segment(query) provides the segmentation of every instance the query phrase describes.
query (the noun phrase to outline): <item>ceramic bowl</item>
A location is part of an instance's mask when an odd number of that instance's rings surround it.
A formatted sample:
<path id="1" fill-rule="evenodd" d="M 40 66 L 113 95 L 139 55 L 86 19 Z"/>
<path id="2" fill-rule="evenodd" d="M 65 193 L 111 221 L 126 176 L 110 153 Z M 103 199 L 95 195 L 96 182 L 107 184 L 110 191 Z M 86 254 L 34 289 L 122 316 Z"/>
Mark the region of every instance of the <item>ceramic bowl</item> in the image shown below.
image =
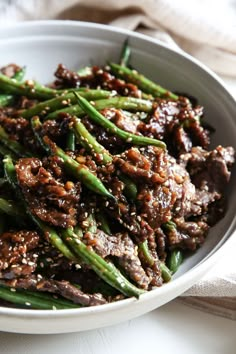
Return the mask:
<path id="1" fill-rule="evenodd" d="M 236 103 L 219 78 L 203 65 L 183 52 L 177 52 L 169 48 L 158 41 L 142 35 L 116 28 L 96 24 L 67 21 L 44 21 L 42 22 L 30 22 L 2 28 L 0 32 L 0 66 L 12 62 L 27 66 L 27 77 L 35 79 L 45 83 L 51 81 L 58 63 L 63 63 L 71 69 L 77 69 L 86 65 L 95 64 L 103 64 L 108 60 L 117 61 L 124 39 L 128 37 L 132 48 L 132 65 L 150 78 L 171 90 L 188 93 L 198 98 L 199 102 L 205 107 L 206 120 L 216 128 L 212 141 L 212 146 L 219 144 L 236 146 L 236 122 L 235 117 Z M 110 325 L 136 317 L 154 309 L 177 297 L 201 278 L 206 272 L 224 253 L 230 238 L 235 228 L 236 189 L 233 183 L 235 176 L 235 169 L 228 190 L 228 206 L 226 215 L 210 232 L 204 245 L 194 254 L 185 261 L 171 282 L 157 289 L 143 295 L 138 300 L 133 298 L 110 304 L 89 308 L 53 311 L 29 310 L 0 307 L 0 330 L 5 331 L 25 333 L 61 333 L 87 330 Z"/>

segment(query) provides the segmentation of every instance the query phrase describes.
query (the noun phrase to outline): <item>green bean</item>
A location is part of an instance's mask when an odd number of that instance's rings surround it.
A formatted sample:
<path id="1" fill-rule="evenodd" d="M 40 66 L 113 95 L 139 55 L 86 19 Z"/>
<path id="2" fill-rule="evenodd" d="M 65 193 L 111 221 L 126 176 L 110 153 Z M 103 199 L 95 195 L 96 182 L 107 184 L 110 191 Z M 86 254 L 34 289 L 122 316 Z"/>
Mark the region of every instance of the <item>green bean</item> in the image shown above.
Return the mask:
<path id="1" fill-rule="evenodd" d="M 30 121 L 33 132 L 36 139 L 40 146 L 46 151 L 47 151 L 47 148 L 46 148 L 44 143 L 43 143 L 39 133 L 42 126 L 42 124 L 38 116 L 33 116 Z"/>
<path id="2" fill-rule="evenodd" d="M 51 99 L 46 101 L 41 102 L 37 104 L 31 108 L 21 111 L 20 114 L 23 118 L 28 119 L 36 115 L 44 115 L 44 116 L 50 112 L 56 111 L 62 108 L 62 107 L 66 108 L 77 102 L 77 100 L 72 92 L 68 93 Z M 113 94 L 109 91 L 101 90 L 93 90 L 87 89 L 86 91 L 82 91 L 80 92 L 81 96 L 82 96 L 90 100 L 95 100 L 109 97 Z"/>
<path id="3" fill-rule="evenodd" d="M 51 244 L 57 249 L 67 258 L 71 260 L 76 262 L 78 260 L 75 256 L 70 250 L 64 243 L 61 239 L 56 231 L 43 222 L 38 218 L 36 217 L 28 210 L 28 213 L 34 222 L 43 233 L 46 237 L 46 239 L 49 239 Z"/>
<path id="4" fill-rule="evenodd" d="M 89 132 L 83 124 L 79 119 L 74 119 L 74 129 L 76 136 L 80 143 L 84 148 L 92 153 L 98 159 L 96 159 L 98 163 L 101 163 L 105 165 L 112 162 L 113 158 L 107 150 L 100 144 L 97 141 Z M 135 184 L 130 178 L 126 176 L 121 174 L 119 177 L 125 184 L 125 190 L 124 188 L 125 195 L 129 198 L 134 200 L 136 198 L 137 194 L 137 188 Z"/>
<path id="5" fill-rule="evenodd" d="M 165 149 L 166 147 L 165 143 L 159 140 L 136 135 L 125 131 L 117 127 L 116 125 L 106 118 L 93 107 L 85 98 L 81 97 L 78 93 L 74 92 L 75 95 L 78 99 L 78 101 L 81 107 L 89 116 L 94 122 L 100 125 L 111 133 L 119 137 L 127 142 L 133 143 L 133 144 L 145 146 L 150 145 L 152 145 Z"/>
<path id="6" fill-rule="evenodd" d="M 26 215 L 24 211 L 16 204 L 18 203 L 9 200 L 3 199 L 5 198 L 0 198 L 0 211 L 8 215 L 10 215 L 19 218 L 21 222 L 24 219 L 26 219 Z"/>
<path id="7" fill-rule="evenodd" d="M 6 155 L 3 160 L 3 164 L 4 168 L 5 177 L 7 181 L 11 186 L 13 189 L 13 190 L 17 192 L 18 190 L 17 182 L 17 178 L 14 164 L 12 159 L 11 156 L 7 155 Z"/>
<path id="8" fill-rule="evenodd" d="M 41 293 L 20 289 L 11 288 L 0 284 L 0 298 L 3 300 L 19 305 L 25 306 L 29 308 L 39 309 L 43 310 L 60 309 L 69 309 L 76 308 L 80 307 L 80 306 L 71 302 L 67 300 L 61 299 L 55 299 L 52 295 Z"/>
<path id="9" fill-rule="evenodd" d="M 176 229 L 176 224 L 172 221 L 171 220 L 163 224 L 162 223 L 162 227 L 165 229 L 163 230 L 172 231 L 175 229 Z"/>
<path id="10" fill-rule="evenodd" d="M 14 160 L 18 158 L 16 155 L 17 154 L 15 154 L 5 146 L 0 144 L 0 154 L 3 158 L 5 155 L 10 155 Z"/>
<path id="11" fill-rule="evenodd" d="M 169 282 L 171 279 L 171 273 L 167 266 L 162 262 L 160 264 L 161 274 L 164 281 L 165 282 Z"/>
<path id="12" fill-rule="evenodd" d="M 45 99 L 49 99 L 58 94 L 57 90 L 56 90 L 42 86 L 41 85 L 36 87 L 35 83 L 31 80 L 29 80 L 23 83 L 20 83 L 13 79 L 11 79 L 4 75 L 0 74 L 0 86 L 2 91 L 9 94 L 24 95 L 28 97 L 34 98 Z"/>
<path id="13" fill-rule="evenodd" d="M 129 44 L 128 38 L 124 41 L 121 53 L 120 61 L 120 65 L 125 67 L 128 66 L 131 53 L 131 50 Z"/>
<path id="14" fill-rule="evenodd" d="M 92 75 L 92 68 L 90 67 L 84 67 L 80 69 L 77 71 L 77 73 L 80 77 L 84 77 Z"/>
<path id="15" fill-rule="evenodd" d="M 138 248 L 142 252 L 145 259 L 147 263 L 151 266 L 153 266 L 154 262 L 154 259 L 148 247 L 148 243 L 146 239 L 144 242 L 140 244 Z"/>
<path id="16" fill-rule="evenodd" d="M 0 94 L 0 107 L 6 106 L 12 104 L 14 101 L 14 97 L 12 95 L 8 94 Z M 17 72 L 15 74 L 12 78 L 19 82 L 21 82 L 23 80 L 25 73 L 25 67 L 23 68 Z"/>
<path id="17" fill-rule="evenodd" d="M 107 99 L 96 100 L 94 103 L 94 107 L 98 110 L 101 110 L 106 108 L 110 108 L 123 109 L 132 111 L 137 112 L 141 112 L 140 111 L 148 113 L 152 111 L 153 107 L 153 103 L 149 100 L 145 100 L 132 97 L 111 97 Z M 46 119 L 56 119 L 60 113 L 66 113 L 80 117 L 84 116 L 85 112 L 81 108 L 79 104 L 61 109 L 57 111 L 53 112 L 46 116 Z"/>
<path id="18" fill-rule="evenodd" d="M 90 171 L 86 165 L 79 164 L 79 163 L 70 157 L 60 148 L 47 137 L 41 138 L 38 132 L 38 129 L 41 125 L 40 121 L 38 117 L 33 117 L 31 120 L 32 127 L 35 134 L 37 138 L 43 147 L 50 153 L 57 156 L 61 157 L 64 163 L 66 168 L 74 177 L 79 179 L 86 187 L 94 192 L 103 196 L 115 199 L 113 195 L 110 193 L 108 191 L 98 177 L 97 177 Z"/>
<path id="19" fill-rule="evenodd" d="M 124 110 L 122 110 L 125 116 L 127 116 L 129 118 L 136 120 L 138 119 L 139 120 L 145 121 L 148 117 L 148 113 L 146 112 L 132 112 Z"/>
<path id="20" fill-rule="evenodd" d="M 132 70 L 126 67 L 113 63 L 109 63 L 109 67 L 110 66 L 113 73 L 119 77 L 137 85 L 140 89 L 146 93 L 151 94 L 155 97 L 159 97 L 170 98 L 174 100 L 178 100 L 178 96 L 162 87 L 158 85 L 141 74 L 136 71 L 137 70 Z"/>
<path id="21" fill-rule="evenodd" d="M 19 82 L 22 82 L 25 76 L 26 72 L 26 68 L 25 66 L 23 67 L 19 70 L 16 72 L 12 78 L 13 79 L 14 79 Z"/>
<path id="22" fill-rule="evenodd" d="M 47 137 L 45 136 L 43 139 L 44 144 L 47 146 L 53 156 L 54 155 L 59 156 L 63 160 L 65 167 L 69 173 L 79 180 L 90 190 L 105 197 L 115 199 L 115 197 L 108 191 L 99 178 L 94 175 L 88 168 L 86 165 L 80 164 L 69 156 L 60 148 Z"/>
<path id="23" fill-rule="evenodd" d="M 42 85 L 34 81 L 30 80 L 24 81 L 26 82 L 21 83 L 2 74 L 0 74 L 0 86 L 3 93 L 24 96 L 37 99 L 48 100 L 55 97 L 65 95 L 70 92 L 78 91 L 80 92 L 87 91 L 87 88 L 81 88 L 77 89 L 73 88 L 56 90 Z"/>
<path id="24" fill-rule="evenodd" d="M 106 234 L 111 235 L 111 230 L 107 219 L 104 213 L 100 211 L 100 212 L 97 213 L 96 216 L 98 220 L 101 230 L 105 232 Z"/>
<path id="25" fill-rule="evenodd" d="M 167 259 L 167 264 L 169 268 L 173 275 L 176 272 L 183 261 L 183 254 L 181 250 L 177 249 L 176 249 L 172 251 L 171 252 L 168 258 Z"/>
<path id="26" fill-rule="evenodd" d="M 81 121 L 80 119 L 74 119 L 74 125 L 73 125 L 76 136 L 79 140 L 82 140 L 83 144 L 87 149 L 88 150 L 90 150 L 92 154 L 99 155 L 99 159 L 100 161 L 101 159 L 103 164 L 107 164 L 112 162 L 112 157 L 108 151 L 100 144 L 97 141 L 89 132 Z"/>
<path id="27" fill-rule="evenodd" d="M 87 218 L 87 220 L 86 220 L 88 224 L 87 229 L 86 227 L 86 232 L 89 232 L 95 234 L 97 231 L 97 226 L 95 218 L 93 214 L 90 214 Z"/>
<path id="28" fill-rule="evenodd" d="M 75 234 L 72 229 L 61 230 L 62 239 L 63 237 L 64 242 L 70 246 L 74 253 L 78 255 L 81 259 L 93 269 L 97 275 L 101 278 L 107 283 L 118 290 L 122 293 L 127 296 L 133 296 L 138 297 L 145 292 L 138 288 L 128 281 L 113 264 L 106 261 L 83 243 Z"/>
<path id="29" fill-rule="evenodd" d="M 46 238 L 50 240 L 51 244 L 55 247 L 66 257 L 72 260 L 75 260 L 75 257 L 71 252 L 64 244 L 61 239 L 55 231 L 50 227 L 44 223 L 38 218 L 32 214 L 25 201 L 21 191 L 18 186 L 17 183 L 17 178 L 16 174 L 15 167 L 12 160 L 8 155 L 4 159 L 4 169 L 5 175 L 8 181 L 12 187 L 16 192 L 16 193 L 23 204 L 26 211 L 29 216 L 44 234 Z"/>
<path id="30" fill-rule="evenodd" d="M 66 143 L 66 149 L 71 151 L 75 151 L 75 135 L 74 131 L 70 129 L 68 133 L 67 132 Z"/>
<path id="31" fill-rule="evenodd" d="M 183 260 L 183 255 L 181 250 L 176 250 L 178 249 L 171 251 L 170 255 L 167 258 L 167 265 L 172 273 L 175 273 L 178 269 Z M 176 224 L 172 221 L 170 220 L 162 225 L 162 227 L 168 234 L 168 232 L 172 232 L 176 230 Z"/>
<path id="32" fill-rule="evenodd" d="M 120 174 L 119 177 L 120 180 L 125 184 L 124 193 L 129 199 L 134 200 L 136 199 L 138 192 L 136 184 L 128 177 L 126 175 L 122 174 Z"/>
<path id="33" fill-rule="evenodd" d="M 14 97 L 10 94 L 0 94 L 0 107 L 4 107 L 10 105 L 11 103 L 12 105 L 14 101 Z"/>
<path id="34" fill-rule="evenodd" d="M 21 144 L 14 140 L 10 138 L 10 137 L 6 132 L 2 126 L 0 126 L 0 141 L 16 154 L 16 155 L 21 156 L 32 156 L 32 154 L 27 151 Z"/>

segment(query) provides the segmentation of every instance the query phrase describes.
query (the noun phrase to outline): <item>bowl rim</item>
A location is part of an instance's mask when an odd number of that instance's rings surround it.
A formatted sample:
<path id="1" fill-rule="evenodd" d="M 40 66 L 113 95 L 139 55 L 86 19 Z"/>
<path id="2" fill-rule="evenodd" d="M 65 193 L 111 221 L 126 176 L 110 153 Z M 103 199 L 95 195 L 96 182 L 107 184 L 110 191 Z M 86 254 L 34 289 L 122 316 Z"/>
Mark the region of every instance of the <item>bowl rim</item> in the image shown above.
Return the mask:
<path id="1" fill-rule="evenodd" d="M 145 293 L 138 299 L 129 298 L 112 303 L 102 305 L 75 309 L 47 310 L 24 309 L 12 308 L 0 306 L 0 315 L 7 315 L 11 317 L 26 318 L 32 319 L 39 318 L 44 319 L 49 317 L 55 319 L 62 318 L 76 317 L 82 314 L 85 315 L 98 314 L 112 310 L 119 310 L 120 308 L 127 307 L 136 301 L 145 302 L 159 295 L 164 295 L 169 293 L 172 289 L 179 288 L 188 283 L 194 278 L 196 274 L 201 273 L 201 276 L 212 266 L 216 263 L 217 259 L 223 256 L 225 252 L 231 245 L 236 226 L 236 216 L 235 216 L 225 234 L 225 239 L 216 246 L 205 258 L 192 268 L 178 278 L 173 280 L 161 287 Z M 113 33 L 118 33 L 135 38 L 144 40 L 154 45 L 158 45 L 167 49 L 167 50 L 185 58 L 193 63 L 207 73 L 220 85 L 227 95 L 236 106 L 236 100 L 228 90 L 225 84 L 221 78 L 204 64 L 181 49 L 174 48 L 159 40 L 146 35 L 110 25 L 82 21 L 62 20 L 38 20 L 34 21 L 27 21 L 18 23 L 0 24 L 0 28 L 4 29 L 0 34 L 0 41 L 18 37 L 15 35 L 14 30 L 21 29 L 28 29 L 33 27 L 44 26 L 54 27 L 58 26 L 84 28 L 102 30 Z M 13 35 L 7 36 L 7 30 L 13 30 Z M 24 35 L 29 38 L 32 34 L 28 32 Z"/>

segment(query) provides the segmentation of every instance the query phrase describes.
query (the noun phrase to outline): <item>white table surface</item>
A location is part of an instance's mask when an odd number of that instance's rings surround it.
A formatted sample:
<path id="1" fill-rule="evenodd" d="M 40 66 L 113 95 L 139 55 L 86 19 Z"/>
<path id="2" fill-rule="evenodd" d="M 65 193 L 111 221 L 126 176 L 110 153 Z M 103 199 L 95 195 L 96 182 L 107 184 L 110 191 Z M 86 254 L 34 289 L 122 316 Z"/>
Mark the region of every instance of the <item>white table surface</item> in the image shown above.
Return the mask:
<path id="1" fill-rule="evenodd" d="M 184 305 L 175 300 L 147 314 L 140 317 L 118 325 L 101 329 L 84 332 L 69 334 L 47 335 L 31 335 L 15 334 L 0 332 L 0 353 L 4 354 L 118 354 L 122 353 L 127 354 L 232 354 L 236 354 L 236 323 L 234 321 L 199 311 Z M 236 96 L 236 80 L 224 78 L 232 93 Z"/>
<path id="2" fill-rule="evenodd" d="M 122 352 L 125 354 L 154 354 L 158 353 L 165 354 L 236 354 L 236 323 L 230 320 L 204 313 L 181 304 L 177 301 L 173 301 L 164 306 L 136 319 L 114 326 L 101 329 L 78 333 L 58 335 L 26 335 L 18 334 L 0 333 L 0 353 L 5 354 L 106 354 L 119 354 Z"/>

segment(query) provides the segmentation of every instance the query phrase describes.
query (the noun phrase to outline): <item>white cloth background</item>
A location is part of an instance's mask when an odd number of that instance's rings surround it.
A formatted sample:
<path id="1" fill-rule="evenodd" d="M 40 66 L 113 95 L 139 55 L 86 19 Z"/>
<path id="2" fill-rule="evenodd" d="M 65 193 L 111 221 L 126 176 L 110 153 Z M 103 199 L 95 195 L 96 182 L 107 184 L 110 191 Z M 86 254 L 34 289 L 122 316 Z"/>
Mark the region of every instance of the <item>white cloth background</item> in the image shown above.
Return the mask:
<path id="1" fill-rule="evenodd" d="M 138 31 L 159 39 L 173 47 L 178 47 L 188 52 L 206 64 L 219 74 L 226 76 L 230 79 L 236 79 L 236 0 L 230 0 L 134 0 L 102 0 L 98 2 L 94 0 L 0 0 L 0 24 L 26 20 L 51 19 L 71 19 L 107 23 L 120 27 Z M 198 283 L 185 293 L 184 301 L 200 308 L 236 319 L 236 260 L 235 256 L 236 244 L 235 234 L 225 257 Z"/>

